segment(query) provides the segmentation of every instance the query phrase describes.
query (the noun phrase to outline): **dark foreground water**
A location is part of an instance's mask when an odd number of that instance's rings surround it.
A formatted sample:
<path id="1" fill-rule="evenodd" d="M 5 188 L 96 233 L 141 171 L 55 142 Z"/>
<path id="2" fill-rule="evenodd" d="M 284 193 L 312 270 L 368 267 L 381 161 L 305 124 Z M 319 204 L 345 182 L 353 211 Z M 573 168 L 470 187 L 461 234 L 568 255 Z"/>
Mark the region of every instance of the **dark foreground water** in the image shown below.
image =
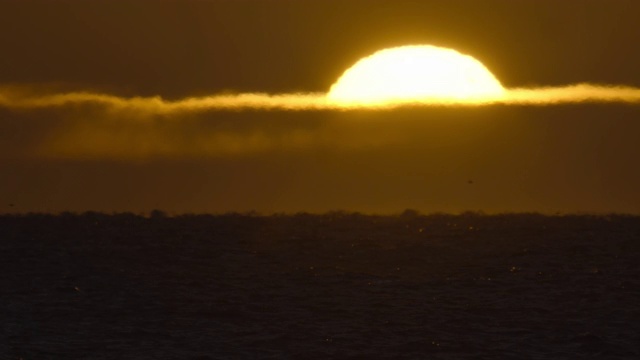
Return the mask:
<path id="1" fill-rule="evenodd" d="M 541 359 L 640 358 L 640 218 L 622 216 L 602 217 L 580 216 L 546 217 L 534 215 L 478 216 L 436 216 L 370 217 L 337 213 L 321 216 L 302 215 L 285 217 L 199 216 L 142 218 L 132 215 L 105 215 L 0 217 L 0 359 L 137 359 L 316 358 Z"/>

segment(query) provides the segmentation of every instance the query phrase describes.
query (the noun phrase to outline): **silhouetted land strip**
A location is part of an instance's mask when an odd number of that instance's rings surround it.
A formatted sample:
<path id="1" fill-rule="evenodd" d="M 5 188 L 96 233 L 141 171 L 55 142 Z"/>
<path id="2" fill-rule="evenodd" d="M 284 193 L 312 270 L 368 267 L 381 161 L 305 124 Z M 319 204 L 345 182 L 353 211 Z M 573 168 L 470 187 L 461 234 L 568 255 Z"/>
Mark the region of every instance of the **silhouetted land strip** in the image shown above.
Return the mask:
<path id="1" fill-rule="evenodd" d="M 476 214 L 422 216 L 409 210 L 401 216 L 372 216 L 344 213 L 259 216 L 233 214 L 166 217 L 159 211 L 148 217 L 126 214 L 0 215 L 0 358 L 48 359 L 167 358 L 419 358 L 454 359 L 510 358 L 637 358 L 640 354 L 640 217 L 620 215 L 607 216 L 514 214 L 487 216 Z"/>

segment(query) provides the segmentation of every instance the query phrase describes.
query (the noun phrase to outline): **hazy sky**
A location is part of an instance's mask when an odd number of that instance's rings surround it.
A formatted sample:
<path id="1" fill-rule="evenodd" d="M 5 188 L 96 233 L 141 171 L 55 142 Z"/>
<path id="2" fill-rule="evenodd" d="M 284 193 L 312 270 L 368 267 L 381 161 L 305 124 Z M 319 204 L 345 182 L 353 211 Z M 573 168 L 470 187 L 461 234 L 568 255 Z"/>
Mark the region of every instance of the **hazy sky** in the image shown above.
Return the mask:
<path id="1" fill-rule="evenodd" d="M 481 61 L 507 88 L 561 86 L 583 83 L 640 87 L 640 51 L 638 46 L 640 2 L 634 0 L 536 1 L 271 0 L 197 1 L 9 1 L 0 2 L 0 213 L 36 211 L 147 211 L 157 208 L 171 212 L 276 211 L 308 211 L 347 210 L 390 213 L 413 207 L 424 212 L 443 211 L 640 212 L 640 140 L 640 105 L 616 103 L 535 106 L 497 105 L 477 107 L 426 107 L 389 110 L 236 110 L 160 111 L 148 104 L 194 97 L 248 93 L 325 93 L 344 71 L 363 57 L 385 48 L 410 44 L 430 44 L 456 49 Z M 112 107 L 93 99 L 57 106 L 16 106 L 20 99 L 70 94 L 99 94 L 134 102 Z"/>

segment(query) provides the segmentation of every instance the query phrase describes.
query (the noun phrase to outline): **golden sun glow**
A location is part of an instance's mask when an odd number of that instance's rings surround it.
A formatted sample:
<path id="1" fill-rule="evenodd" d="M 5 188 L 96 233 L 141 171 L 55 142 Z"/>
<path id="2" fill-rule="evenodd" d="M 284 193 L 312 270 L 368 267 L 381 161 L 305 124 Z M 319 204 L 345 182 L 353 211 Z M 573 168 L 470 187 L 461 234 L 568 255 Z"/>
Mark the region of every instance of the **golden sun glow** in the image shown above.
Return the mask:
<path id="1" fill-rule="evenodd" d="M 327 96 L 330 102 L 343 105 L 386 105 L 396 103 L 426 102 L 461 103 L 486 103 L 504 98 L 505 90 L 497 79 L 480 61 L 451 49 L 425 45 L 411 45 L 381 50 L 359 61 L 345 72 L 331 88 Z"/>

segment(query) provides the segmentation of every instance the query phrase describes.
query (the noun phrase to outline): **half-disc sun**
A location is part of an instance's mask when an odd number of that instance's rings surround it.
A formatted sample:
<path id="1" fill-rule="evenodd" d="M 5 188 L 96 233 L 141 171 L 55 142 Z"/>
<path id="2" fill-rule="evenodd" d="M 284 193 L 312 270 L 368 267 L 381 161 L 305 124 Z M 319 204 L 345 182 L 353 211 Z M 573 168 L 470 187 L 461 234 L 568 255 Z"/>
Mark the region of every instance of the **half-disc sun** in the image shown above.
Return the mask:
<path id="1" fill-rule="evenodd" d="M 329 101 L 344 105 L 386 105 L 391 103 L 424 102 L 464 102 L 477 103 L 500 99 L 506 91 L 492 73 L 480 62 L 472 57 L 450 49 L 426 45 L 412 45 L 381 50 L 359 61 L 345 72 L 331 88 L 327 96 Z"/>

